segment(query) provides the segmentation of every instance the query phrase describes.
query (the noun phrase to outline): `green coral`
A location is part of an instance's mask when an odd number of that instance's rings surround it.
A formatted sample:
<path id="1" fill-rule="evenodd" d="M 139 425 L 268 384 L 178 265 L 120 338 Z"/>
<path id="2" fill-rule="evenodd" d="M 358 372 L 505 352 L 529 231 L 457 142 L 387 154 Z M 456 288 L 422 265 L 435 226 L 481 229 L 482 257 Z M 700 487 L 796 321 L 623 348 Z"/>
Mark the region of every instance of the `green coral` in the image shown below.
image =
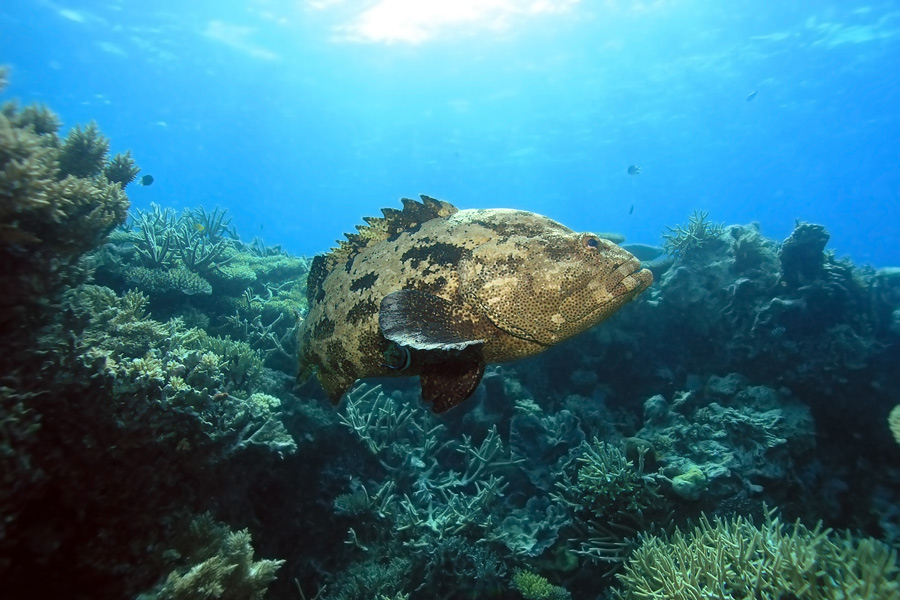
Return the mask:
<path id="1" fill-rule="evenodd" d="M 704 515 L 692 532 L 677 531 L 669 538 L 648 535 L 627 561 L 624 572 L 618 575 L 623 588 L 615 595 L 621 600 L 648 600 L 653 599 L 690 600 L 704 598 L 777 600 L 783 598 L 802 600 L 861 598 L 874 599 L 896 599 L 900 594 L 896 551 L 875 539 L 833 536 L 819 524 L 810 530 L 798 521 L 791 526 L 784 525 L 773 512 L 768 513 L 763 526 L 757 527 L 748 519 L 738 516 L 728 520 L 717 518 L 711 523 Z"/>
<path id="2" fill-rule="evenodd" d="M 184 547 L 175 550 L 174 555 L 185 557 L 180 561 L 183 565 L 171 571 L 165 582 L 152 592 L 140 595 L 138 600 L 196 600 L 210 598 L 225 600 L 260 600 L 265 597 L 268 586 L 276 578 L 275 574 L 285 561 L 281 560 L 255 560 L 250 534 L 246 529 L 236 532 L 229 531 L 227 527 L 214 522 L 208 513 L 194 519 L 187 536 L 181 542 Z"/>
<path id="3" fill-rule="evenodd" d="M 96 266 L 96 280 L 116 289 L 134 287 L 149 295 L 154 313 L 164 315 L 181 314 L 188 322 L 247 343 L 261 354 L 268 368 L 293 375 L 295 369 L 300 316 L 306 309 L 306 277 L 309 265 L 306 259 L 289 255 L 276 248 L 266 248 L 258 240 L 251 244 L 245 244 L 239 240 L 224 209 L 215 208 L 211 212 L 201 208 L 180 212 L 152 204 L 149 210 L 137 210 L 128 226 L 114 232 L 108 245 L 92 255 L 91 260 Z"/>
<path id="4" fill-rule="evenodd" d="M 689 468 L 686 472 L 677 475 L 672 478 L 672 487 L 674 492 L 681 497 L 690 500 L 697 500 L 708 485 L 708 479 L 702 470 L 695 466 Z"/>
<path id="5" fill-rule="evenodd" d="M 511 582 L 512 586 L 520 593 L 525 600 L 571 600 L 571 595 L 565 588 L 551 584 L 546 578 L 530 571 L 519 570 L 514 573 Z"/>
<path id="6" fill-rule="evenodd" d="M 578 456 L 562 474 L 557 486 L 559 493 L 557 497 L 587 519 L 607 520 L 622 515 L 639 513 L 659 504 L 661 499 L 654 481 L 644 474 L 642 460 L 637 466 L 616 447 L 594 438 L 592 443 L 583 442 Z M 573 465 L 576 474 L 572 478 Z"/>
<path id="7" fill-rule="evenodd" d="M 615 446 L 594 438 L 592 443 L 583 442 L 574 456 L 564 467 L 556 484 L 557 491 L 552 497 L 573 512 L 579 523 L 579 534 L 571 540 L 580 544 L 571 551 L 595 561 L 604 562 L 618 566 L 634 545 L 638 533 L 648 528 L 655 519 L 663 521 L 671 509 L 668 500 L 658 492 L 657 475 L 644 472 L 644 458 L 647 448 L 638 449 L 637 465 Z"/>
<path id="8" fill-rule="evenodd" d="M 674 227 L 667 227 L 668 232 L 663 234 L 663 247 L 667 254 L 680 257 L 685 260 L 695 260 L 703 257 L 711 250 L 718 248 L 721 244 L 721 237 L 724 231 L 724 225 L 713 223 L 707 220 L 708 211 L 694 211 L 686 226 L 678 225 Z"/>
<path id="9" fill-rule="evenodd" d="M 127 270 L 125 274 L 126 281 L 130 284 L 154 294 L 164 294 L 175 292 L 189 296 L 196 295 L 208 295 L 212 293 L 212 287 L 208 281 L 198 274 L 181 267 L 167 269 L 163 268 L 149 268 L 137 266 Z"/>

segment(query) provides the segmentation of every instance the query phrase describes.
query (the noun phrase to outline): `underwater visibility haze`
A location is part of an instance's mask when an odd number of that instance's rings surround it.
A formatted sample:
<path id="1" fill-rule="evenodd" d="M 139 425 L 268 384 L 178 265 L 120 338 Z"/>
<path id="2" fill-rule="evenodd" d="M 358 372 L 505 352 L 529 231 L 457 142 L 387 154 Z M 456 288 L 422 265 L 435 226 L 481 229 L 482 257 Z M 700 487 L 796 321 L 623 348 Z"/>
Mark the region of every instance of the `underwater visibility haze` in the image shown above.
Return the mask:
<path id="1" fill-rule="evenodd" d="M 13 0 L 0 5 L 0 576 L 4 598 L 319 598 L 323 600 L 509 599 L 900 598 L 900 74 L 900 2 L 713 2 L 702 0 L 272 0 L 172 2 Z"/>

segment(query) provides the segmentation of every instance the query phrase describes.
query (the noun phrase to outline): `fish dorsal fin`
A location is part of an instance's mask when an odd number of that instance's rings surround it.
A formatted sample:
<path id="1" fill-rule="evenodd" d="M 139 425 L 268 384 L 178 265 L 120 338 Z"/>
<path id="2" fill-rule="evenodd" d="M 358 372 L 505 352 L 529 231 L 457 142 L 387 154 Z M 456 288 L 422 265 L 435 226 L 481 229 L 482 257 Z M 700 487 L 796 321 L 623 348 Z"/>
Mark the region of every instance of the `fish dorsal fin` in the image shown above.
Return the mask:
<path id="1" fill-rule="evenodd" d="M 312 261 L 307 278 L 307 296 L 308 306 L 311 307 L 317 302 L 322 300 L 325 294 L 324 289 L 324 282 L 329 272 L 326 265 L 326 257 L 323 255 L 316 255 Z"/>
<path id="2" fill-rule="evenodd" d="M 404 209 L 382 208 L 383 217 L 364 217 L 365 225 L 357 225 L 357 232 L 345 234 L 347 240 L 338 240 L 338 246 L 325 255 L 326 275 L 337 267 L 345 264 L 354 256 L 370 245 L 387 240 L 406 231 L 415 231 L 422 223 L 437 218 L 446 218 L 459 211 L 450 203 L 421 195 L 422 203 L 406 198 L 401 199 Z"/>

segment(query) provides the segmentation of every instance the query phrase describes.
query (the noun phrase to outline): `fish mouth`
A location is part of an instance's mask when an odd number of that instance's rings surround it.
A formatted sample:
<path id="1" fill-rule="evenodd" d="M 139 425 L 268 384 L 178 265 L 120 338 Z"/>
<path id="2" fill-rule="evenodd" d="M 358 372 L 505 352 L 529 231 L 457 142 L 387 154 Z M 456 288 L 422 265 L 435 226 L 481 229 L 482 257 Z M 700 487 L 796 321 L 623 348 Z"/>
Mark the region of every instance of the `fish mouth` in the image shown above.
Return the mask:
<path id="1" fill-rule="evenodd" d="M 615 266 L 607 281 L 606 289 L 612 295 L 617 298 L 622 296 L 631 299 L 651 285 L 653 281 L 652 271 L 643 267 L 640 261 L 632 256 Z"/>

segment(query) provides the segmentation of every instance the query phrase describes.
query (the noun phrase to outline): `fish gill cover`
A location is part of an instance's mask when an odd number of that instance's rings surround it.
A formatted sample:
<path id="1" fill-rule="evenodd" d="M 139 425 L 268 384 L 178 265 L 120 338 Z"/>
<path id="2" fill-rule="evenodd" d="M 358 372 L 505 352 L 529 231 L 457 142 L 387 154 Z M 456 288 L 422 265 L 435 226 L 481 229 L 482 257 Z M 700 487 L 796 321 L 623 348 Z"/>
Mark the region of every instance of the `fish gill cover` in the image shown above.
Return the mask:
<path id="1" fill-rule="evenodd" d="M 900 270 L 896 253 L 894 177 L 888 157 L 898 138 L 886 58 L 896 53 L 895 6 L 766 9 L 735 3 L 725 16 L 676 2 L 637 5 L 549 2 L 518 10 L 508 3 L 384 3 L 353 13 L 352 3 L 304 2 L 301 18 L 258 3 L 233 20 L 198 9 L 134 13 L 118 4 L 91 10 L 56 4 L 0 8 L 0 52 L 15 68 L 0 71 L 29 102 L 7 102 L 0 113 L 0 568 L 4 597 L 413 599 L 422 598 L 898 598 L 900 530 Z M 617 243 L 653 275 L 653 283 L 604 322 L 530 357 L 486 366 L 468 401 L 435 415 L 413 377 L 371 378 L 350 386 L 335 408 L 316 381 L 295 386 L 302 334 L 326 275 L 363 257 L 362 248 L 421 228 L 421 218 L 387 230 L 399 207 L 364 225 L 334 253 L 313 257 L 362 216 L 420 189 L 445 197 L 470 215 L 491 207 L 548 215 L 573 228 L 608 232 L 578 238 L 585 250 Z M 447 319 L 391 319 L 376 330 L 408 340 L 460 334 Z M 518 35 L 546 35 L 537 22 L 565 28 L 578 54 L 514 44 Z M 335 55 L 276 51 L 288 38 L 323 49 L 364 49 L 366 69 L 354 69 Z M 406 375 L 417 356 L 396 340 L 377 359 Z M 451 48 L 451 34 L 469 40 L 464 62 L 433 63 L 436 48 Z M 325 40 L 296 26 L 344 15 Z M 358 292 L 391 270 L 378 267 L 349 277 Z M 412 251 L 404 260 L 415 274 L 444 264 Z M 472 296 L 489 303 L 491 278 L 473 277 Z M 494 314 L 506 326 L 529 318 L 525 307 Z M 413 69 L 423 56 L 434 69 L 399 78 L 398 63 Z M 294 92 L 280 98 L 277 86 L 296 77 Z M 402 318 L 405 302 L 387 305 Z"/>

